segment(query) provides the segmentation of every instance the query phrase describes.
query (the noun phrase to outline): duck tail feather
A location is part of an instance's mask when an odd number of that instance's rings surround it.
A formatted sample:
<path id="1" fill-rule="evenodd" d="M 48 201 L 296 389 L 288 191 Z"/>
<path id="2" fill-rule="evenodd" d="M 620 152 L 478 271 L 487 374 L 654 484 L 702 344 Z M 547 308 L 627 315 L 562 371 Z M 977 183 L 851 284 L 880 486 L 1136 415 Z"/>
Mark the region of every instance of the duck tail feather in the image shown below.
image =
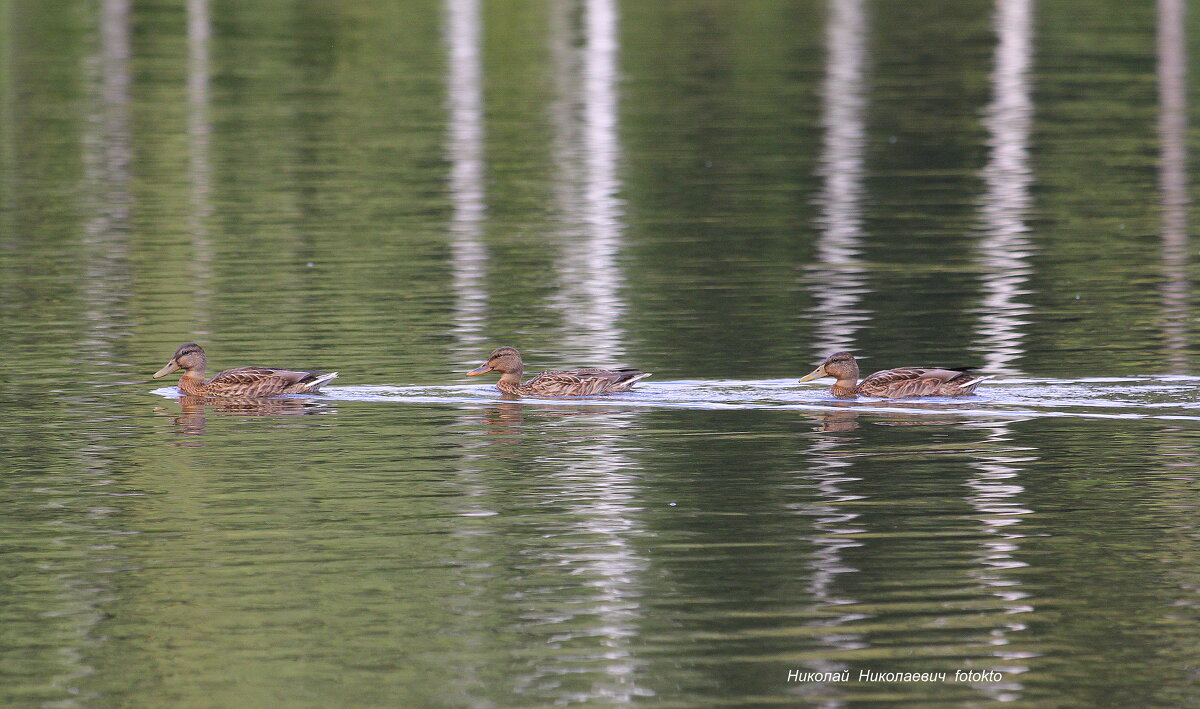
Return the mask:
<path id="1" fill-rule="evenodd" d="M 983 376 L 973 378 L 959 385 L 959 387 L 964 389 L 976 386 L 986 380 L 993 378 L 996 375 L 985 375 Z"/>
<path id="2" fill-rule="evenodd" d="M 333 372 L 329 373 L 324 373 L 316 377 L 308 383 L 307 392 L 314 392 L 327 383 L 338 377 L 339 372 Z"/>

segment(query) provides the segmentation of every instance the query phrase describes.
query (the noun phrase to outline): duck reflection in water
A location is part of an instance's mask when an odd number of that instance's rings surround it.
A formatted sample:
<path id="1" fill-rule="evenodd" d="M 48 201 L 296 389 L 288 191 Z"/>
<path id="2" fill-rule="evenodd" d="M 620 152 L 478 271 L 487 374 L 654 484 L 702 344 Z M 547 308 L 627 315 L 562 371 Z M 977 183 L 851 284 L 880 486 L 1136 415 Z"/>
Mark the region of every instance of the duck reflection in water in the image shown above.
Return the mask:
<path id="1" fill-rule="evenodd" d="M 483 422 L 485 426 L 485 432 L 490 435 L 514 435 L 520 432 L 524 419 L 524 407 L 518 401 L 521 397 L 514 395 L 502 393 L 501 398 L 507 401 L 485 409 L 483 416 Z"/>
<path id="2" fill-rule="evenodd" d="M 887 412 L 876 409 L 869 411 L 862 411 L 849 402 L 836 402 L 834 406 L 846 407 L 838 410 L 826 411 L 813 418 L 816 423 L 814 431 L 830 433 L 841 433 L 857 430 L 860 426 L 859 417 L 866 416 L 866 423 L 874 426 L 895 427 L 934 426 L 959 426 L 970 419 L 958 413 L 936 413 L 946 410 L 947 404 L 906 402 L 904 406 L 909 412 L 898 410 L 894 412 Z M 911 412 L 914 408 L 931 412 L 927 414 Z"/>
<path id="3" fill-rule="evenodd" d="M 577 432 L 590 430 L 587 424 L 594 421 L 598 431 L 610 431 L 615 419 L 628 417 L 630 412 L 627 408 L 612 406 L 582 405 L 541 405 L 524 403 L 520 396 L 501 394 L 503 401 L 487 407 L 477 419 L 483 426 L 483 433 L 495 437 L 490 442 L 496 443 L 519 442 L 519 436 L 523 433 L 528 417 L 530 425 L 535 427 L 545 424 L 558 425 L 564 422 L 572 426 L 571 430 Z M 624 424 L 615 424 L 619 428 Z"/>
<path id="4" fill-rule="evenodd" d="M 181 412 L 173 420 L 178 435 L 189 436 L 201 436 L 205 433 L 208 412 L 234 417 L 289 418 L 295 416 L 337 412 L 327 402 L 305 398 L 251 399 L 216 398 L 184 395 L 179 398 Z M 180 445 L 197 446 L 203 445 L 200 441 L 180 442 Z M 156 406 L 156 412 L 166 413 L 166 408 Z"/>
<path id="5" fill-rule="evenodd" d="M 861 413 L 850 409 L 825 412 L 817 419 L 818 425 L 813 429 L 816 431 L 834 433 L 854 431 L 859 427 L 858 418 Z"/>

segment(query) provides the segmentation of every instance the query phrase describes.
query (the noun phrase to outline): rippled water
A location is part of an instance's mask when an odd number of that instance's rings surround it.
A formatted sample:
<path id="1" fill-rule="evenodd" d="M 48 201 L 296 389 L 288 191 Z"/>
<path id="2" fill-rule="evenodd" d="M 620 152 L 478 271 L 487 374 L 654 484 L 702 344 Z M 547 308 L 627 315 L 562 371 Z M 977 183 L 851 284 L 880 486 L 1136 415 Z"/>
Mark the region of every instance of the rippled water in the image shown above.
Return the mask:
<path id="1" fill-rule="evenodd" d="M 1196 705 L 1200 366 L 1195 339 L 1195 256 L 1191 236 L 1190 25 L 1183 2 L 909 2 L 524 3 L 434 0 L 378 4 L 108 0 L 76 6 L 15 0 L 0 3 L 0 560 L 0 705 L 18 707 L 353 707 L 730 706 L 1180 707 Z M 149 376 L 185 341 L 203 343 L 215 370 L 254 363 L 341 371 L 323 394 L 256 401 L 201 401 Z M 841 401 L 798 377 L 836 349 L 854 350 L 868 371 L 902 365 L 977 366 L 992 376 L 973 398 Z M 655 374 L 629 394 L 576 400 L 510 399 L 466 373 L 501 343 L 520 347 L 531 369 L 634 365 Z"/>

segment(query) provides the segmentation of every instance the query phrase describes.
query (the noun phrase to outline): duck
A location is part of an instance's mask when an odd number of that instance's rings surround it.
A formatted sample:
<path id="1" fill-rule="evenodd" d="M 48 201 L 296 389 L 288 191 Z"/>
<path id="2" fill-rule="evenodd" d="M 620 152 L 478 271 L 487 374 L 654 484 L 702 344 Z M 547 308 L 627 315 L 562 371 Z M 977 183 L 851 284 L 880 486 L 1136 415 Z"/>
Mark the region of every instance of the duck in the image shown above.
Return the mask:
<path id="1" fill-rule="evenodd" d="M 524 363 L 518 350 L 509 346 L 503 346 L 494 350 L 483 364 L 468 372 L 466 376 L 476 376 L 495 371 L 501 374 L 497 387 L 502 393 L 525 396 L 552 397 L 591 396 L 629 391 L 633 384 L 651 374 L 635 369 L 612 370 L 597 368 L 584 368 L 562 371 L 546 371 L 538 374 L 527 382 L 520 382 L 524 372 Z"/>
<path id="2" fill-rule="evenodd" d="M 798 382 L 805 382 L 829 376 L 836 380 L 829 392 L 835 397 L 845 399 L 854 398 L 859 395 L 884 398 L 941 397 L 952 397 L 972 395 L 976 387 L 991 376 L 974 376 L 972 368 L 920 367 L 902 367 L 874 372 L 859 382 L 859 366 L 850 352 L 838 352 L 828 356 L 813 372 L 801 378 Z"/>
<path id="3" fill-rule="evenodd" d="M 197 343 L 188 343 L 179 347 L 169 362 L 152 377 L 157 379 L 182 369 L 184 373 L 179 380 L 179 388 L 185 394 L 193 396 L 248 399 L 299 393 L 317 393 L 320 387 L 337 377 L 339 373 L 308 370 L 296 370 L 249 366 L 225 370 L 208 379 L 204 377 L 207 361 L 205 351 Z"/>

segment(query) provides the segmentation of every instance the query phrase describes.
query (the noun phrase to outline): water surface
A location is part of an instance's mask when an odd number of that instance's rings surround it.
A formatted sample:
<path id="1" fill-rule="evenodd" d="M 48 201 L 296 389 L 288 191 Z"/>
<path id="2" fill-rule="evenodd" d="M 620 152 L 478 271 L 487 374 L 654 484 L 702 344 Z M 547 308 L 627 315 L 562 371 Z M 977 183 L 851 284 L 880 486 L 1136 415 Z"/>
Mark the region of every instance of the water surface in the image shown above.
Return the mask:
<path id="1" fill-rule="evenodd" d="M 1196 526 L 1200 372 L 1192 308 L 1196 275 L 1190 225 L 1194 23 L 1183 4 L 976 2 L 531 3 L 430 0 L 380 4 L 109 0 L 80 5 L 0 1 L 0 474 L 0 705 L 18 707 L 353 707 L 730 706 L 1179 707 L 1197 704 Z M 323 394 L 252 402 L 195 400 L 150 377 L 181 343 L 202 342 L 215 369 L 255 364 L 341 371 Z M 973 398 L 839 401 L 797 378 L 836 349 L 854 350 L 866 371 L 904 365 L 978 366 L 993 376 Z M 520 347 L 531 369 L 633 365 L 655 374 L 628 395 L 578 400 L 509 399 L 466 373 L 502 343 Z M 944 680 L 862 679 L 859 673 L 948 673 Z M 790 673 L 849 673 L 849 680 L 795 681 Z M 956 682 L 955 671 L 1000 673 Z"/>

